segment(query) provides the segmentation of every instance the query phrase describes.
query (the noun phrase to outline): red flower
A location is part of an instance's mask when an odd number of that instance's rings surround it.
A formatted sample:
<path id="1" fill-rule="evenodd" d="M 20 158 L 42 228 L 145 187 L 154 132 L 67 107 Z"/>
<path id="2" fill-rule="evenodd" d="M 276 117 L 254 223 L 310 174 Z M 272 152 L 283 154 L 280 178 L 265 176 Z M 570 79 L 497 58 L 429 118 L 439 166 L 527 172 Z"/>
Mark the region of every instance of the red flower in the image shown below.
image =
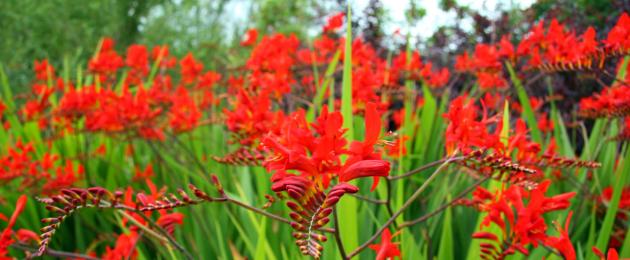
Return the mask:
<path id="1" fill-rule="evenodd" d="M 255 44 L 257 40 L 258 36 L 258 31 L 254 28 L 247 30 L 240 43 L 242 47 L 243 46 L 251 46 Z"/>
<path id="2" fill-rule="evenodd" d="M 307 124 L 302 110 L 290 116 L 280 130 L 280 137 L 269 133 L 263 140 L 263 145 L 274 153 L 267 157 L 263 165 L 270 171 L 275 171 L 276 177 L 281 178 L 287 176 L 287 171 L 296 171 L 317 184 L 327 188 L 331 179 L 337 176 L 341 182 L 349 181 L 356 178 L 371 176 L 375 178 L 373 189 L 376 185 L 379 177 L 388 176 L 390 166 L 388 162 L 381 160 L 381 151 L 375 151 L 374 146 L 378 141 L 381 129 L 380 116 L 376 110 L 375 104 L 369 103 L 366 112 L 366 137 L 363 142 L 355 141 L 350 145 L 350 149 L 346 149 L 347 141 L 343 136 L 346 130 L 342 128 L 343 118 L 339 112 L 329 113 L 326 106 L 313 125 Z M 341 163 L 341 155 L 349 155 L 345 163 Z"/>
<path id="3" fill-rule="evenodd" d="M 377 110 L 376 104 L 372 103 L 367 103 L 365 113 L 365 138 L 364 142 L 354 141 L 350 146 L 349 152 L 351 155 L 347 160 L 340 174 L 340 181 L 349 181 L 356 178 L 361 177 L 373 176 L 374 181 L 371 190 L 375 189 L 379 181 L 379 177 L 384 177 L 389 175 L 390 166 L 388 162 L 381 160 L 380 152 L 374 151 L 374 146 L 379 142 L 379 138 L 382 126 L 380 113 Z"/>
<path id="4" fill-rule="evenodd" d="M 215 84 L 221 80 L 222 75 L 212 71 L 207 71 L 207 72 L 200 76 L 198 84 L 194 87 L 197 89 L 209 89 L 215 85 Z"/>
<path id="5" fill-rule="evenodd" d="M 168 115 L 169 117 L 169 123 L 174 132 L 177 133 L 191 130 L 197 126 L 198 122 L 202 115 L 198 108 L 196 104 L 189 95 L 187 89 L 180 87 L 172 95 L 171 108 Z"/>
<path id="6" fill-rule="evenodd" d="M 38 242 L 38 244 L 41 240 L 40 236 L 36 233 L 30 230 L 24 229 L 19 229 L 15 234 L 16 237 L 19 242 L 23 243 L 27 243 L 31 241 Z"/>
<path id="7" fill-rule="evenodd" d="M 576 260 L 576 254 L 573 246 L 571 243 L 570 238 L 568 233 L 570 221 L 572 216 L 573 212 L 570 212 L 567 217 L 564 228 L 558 226 L 557 229 L 560 233 L 560 237 L 549 237 L 544 243 L 548 246 L 556 249 L 563 255 L 565 259 L 570 260 Z"/>
<path id="8" fill-rule="evenodd" d="M 144 170 L 141 170 L 137 167 L 136 166 L 135 173 L 133 179 L 134 180 L 138 181 L 139 180 L 150 180 L 154 175 L 152 164 L 148 164 Z"/>
<path id="9" fill-rule="evenodd" d="M 253 49 L 246 65 L 247 69 L 251 70 L 249 77 L 251 90 L 256 91 L 260 90 L 264 93 L 270 93 L 274 97 L 279 99 L 281 95 L 289 92 L 291 84 L 295 82 L 291 68 L 296 62 L 295 54 L 299 45 L 299 41 L 295 35 L 287 36 L 280 34 L 271 35 L 263 37 L 259 44 Z"/>
<path id="10" fill-rule="evenodd" d="M 388 156 L 392 157 L 393 158 L 398 158 L 407 154 L 406 142 L 410 139 L 405 135 L 401 137 L 395 137 L 392 143 L 387 146 L 386 147 Z"/>
<path id="11" fill-rule="evenodd" d="M 199 62 L 193 57 L 192 53 L 188 53 L 180 62 L 182 81 L 185 84 L 189 84 L 195 82 L 200 75 L 203 69 L 203 64 Z"/>
<path id="12" fill-rule="evenodd" d="M 127 50 L 126 61 L 125 59 L 126 66 L 130 67 L 131 69 L 128 75 L 127 82 L 130 84 L 140 84 L 143 78 L 147 76 L 149 71 L 148 52 L 146 46 L 142 45 L 135 44 L 130 46 Z"/>
<path id="13" fill-rule="evenodd" d="M 272 133 L 276 133 L 279 128 L 282 124 L 285 117 L 284 113 L 280 111 L 273 112 L 271 100 L 268 95 L 251 95 L 244 90 L 240 90 L 236 95 L 236 99 L 232 101 L 232 110 L 224 109 L 226 119 L 225 123 L 229 131 L 235 134 L 237 140 L 241 145 L 250 146 L 258 143 L 265 134 Z"/>
<path id="14" fill-rule="evenodd" d="M 163 92 L 156 93 L 153 88 L 150 93 L 143 88 L 139 88 L 135 94 L 130 92 L 127 88 L 123 88 L 122 93 L 118 94 L 108 90 L 98 93 L 98 99 L 94 109 L 86 114 L 85 126 L 88 131 L 101 131 L 110 134 L 125 134 L 132 137 L 140 137 L 148 139 L 153 139 L 164 140 L 163 130 L 164 126 L 157 122 L 163 114 L 163 106 L 172 105 L 168 99 L 170 97 L 163 97 L 167 94 Z M 175 95 L 174 98 L 181 98 L 181 96 Z"/>
<path id="15" fill-rule="evenodd" d="M 460 72 L 467 72 L 472 70 L 474 66 L 473 61 L 470 57 L 467 51 L 466 51 L 460 55 L 456 56 L 455 61 L 455 71 Z"/>
<path id="16" fill-rule="evenodd" d="M 537 125 L 541 132 L 542 131 L 544 133 L 548 133 L 552 132 L 554 128 L 554 124 L 552 120 L 550 120 L 548 115 L 547 112 L 544 112 L 538 115 L 538 121 Z"/>
<path id="17" fill-rule="evenodd" d="M 478 69 L 491 70 L 496 70 L 500 69 L 502 65 L 500 58 L 500 54 L 496 47 L 492 45 L 483 44 L 479 44 L 475 46 L 475 51 L 473 55 L 473 61 L 474 67 Z"/>
<path id="18" fill-rule="evenodd" d="M 170 57 L 169 54 L 168 46 L 164 45 L 162 46 L 157 46 L 153 47 L 151 55 L 151 59 L 157 62 L 159 59 L 160 63 L 160 68 L 167 69 L 167 68 L 171 68 L 175 66 L 177 61 L 175 57 Z"/>
<path id="19" fill-rule="evenodd" d="M 430 87 L 435 88 L 441 87 L 446 85 L 449 81 L 450 73 L 448 69 L 447 68 L 443 68 L 438 72 L 432 72 L 428 77 L 427 83 Z"/>
<path id="20" fill-rule="evenodd" d="M 8 222 L 7 226 L 0 234 L 0 258 L 2 259 L 8 256 L 8 250 L 7 250 L 10 245 L 14 243 L 14 241 L 11 236 L 13 232 L 12 229 L 19 216 L 24 209 L 25 205 L 27 201 L 27 197 L 25 195 L 21 195 L 17 200 L 15 209 Z"/>
<path id="21" fill-rule="evenodd" d="M 596 33 L 595 29 L 591 26 L 589 26 L 587 30 L 583 33 L 582 37 L 582 40 L 579 45 L 579 51 L 580 51 L 582 55 L 587 55 L 585 56 L 594 55 L 597 51 L 598 47 L 598 43 L 596 37 Z"/>
<path id="22" fill-rule="evenodd" d="M 110 76 L 116 73 L 118 69 L 122 67 L 124 63 L 122 57 L 119 56 L 113 48 L 114 47 L 114 43 L 113 39 L 109 38 L 103 38 L 101 41 L 101 46 L 99 51 L 89 62 L 88 67 L 90 71 L 99 75 L 100 76 Z"/>
<path id="23" fill-rule="evenodd" d="M 619 260 L 619 256 L 617 250 L 614 248 L 609 248 L 607 255 L 604 255 L 599 249 L 594 246 L 593 245 L 592 250 L 600 259 L 601 260 Z"/>
<path id="24" fill-rule="evenodd" d="M 357 178 L 366 177 L 373 177 L 374 181 L 370 191 L 374 191 L 378 184 L 379 177 L 385 177 L 389 176 L 390 166 L 389 162 L 382 160 L 363 160 L 352 164 L 348 167 L 346 167 L 340 174 L 338 179 L 342 182 L 346 182 Z"/>
<path id="25" fill-rule="evenodd" d="M 24 144 L 18 141 L 14 147 L 8 147 L 6 155 L 0 157 L 0 181 L 5 182 L 9 182 L 17 179 L 21 179 L 21 189 L 30 189 L 30 192 L 39 194 L 42 193 L 47 194 L 72 186 L 78 181 L 82 171 L 81 166 L 75 171 L 72 163 L 68 161 L 65 167 L 55 165 L 58 156 L 54 154 L 45 153 L 41 159 L 37 159 L 34 150 L 32 143 Z M 53 169 L 56 169 L 56 174 L 52 174 Z"/>
<path id="26" fill-rule="evenodd" d="M 394 258 L 402 259 L 400 251 L 398 247 L 398 243 L 391 243 L 392 236 L 389 229 L 385 229 L 381 236 L 381 240 L 380 244 L 375 244 L 369 245 L 369 248 L 375 251 L 377 255 L 376 256 L 376 260 L 396 259 Z"/>
<path id="27" fill-rule="evenodd" d="M 328 18 L 326 25 L 323 28 L 323 32 L 325 33 L 329 32 L 333 32 L 339 28 L 343 25 L 343 19 L 345 15 L 342 11 L 339 13 L 334 15 Z"/>
<path id="28" fill-rule="evenodd" d="M 79 179 L 79 178 L 83 173 L 83 168 L 79 163 L 77 170 L 74 169 L 74 165 L 71 161 L 67 160 L 64 167 L 57 167 L 56 171 L 56 175 L 48 180 L 42 188 L 42 193 L 47 195 L 52 194 L 64 188 L 70 187 L 74 185 Z"/>
<path id="29" fill-rule="evenodd" d="M 615 86 L 616 87 L 605 88 L 599 93 L 594 94 L 593 96 L 581 99 L 579 103 L 579 115 L 585 117 L 589 118 L 610 117 L 622 117 L 630 114 L 630 86 L 625 85 Z"/>
<path id="30" fill-rule="evenodd" d="M 510 37 L 511 36 L 507 35 L 502 37 L 500 42 L 499 45 L 499 55 L 504 58 L 511 59 L 511 60 L 516 58 L 516 54 L 514 48 L 514 47 L 510 41 Z"/>
<path id="31" fill-rule="evenodd" d="M 48 59 L 44 59 L 40 61 L 35 60 L 34 65 L 34 70 L 36 75 L 36 79 L 41 81 L 45 81 L 54 79 L 55 77 L 55 71 L 53 66 L 49 64 Z"/>
<path id="32" fill-rule="evenodd" d="M 117 237 L 116 243 L 114 248 L 107 247 L 105 253 L 102 257 L 103 259 L 108 260 L 133 259 L 137 259 L 138 254 L 136 245 L 140 237 L 136 231 L 132 231 L 127 234 L 122 234 Z"/>
<path id="33" fill-rule="evenodd" d="M 169 213 L 171 214 L 162 215 L 159 217 L 156 223 L 163 228 L 170 234 L 173 235 L 175 227 L 178 225 L 182 225 L 183 224 L 184 214 L 180 213 Z"/>
<path id="34" fill-rule="evenodd" d="M 627 51 L 630 47 L 630 16 L 624 12 L 620 17 L 617 22 L 615 26 L 610 30 L 604 43 L 607 49 L 608 49 L 612 52 L 622 52 Z"/>
<path id="35" fill-rule="evenodd" d="M 365 139 L 363 142 L 355 141 L 351 144 L 350 149 L 350 153 L 355 157 L 348 160 L 373 159 L 380 159 L 380 154 L 374 152 L 374 145 L 376 145 L 379 140 L 380 133 L 382 129 L 382 121 L 381 116 L 377 109 L 376 104 L 372 103 L 367 103 L 365 111 Z"/>
<path id="36" fill-rule="evenodd" d="M 396 82 L 399 79 L 409 79 L 416 80 L 420 79 L 420 71 L 422 71 L 424 66 L 421 58 L 419 52 L 413 51 L 408 60 L 407 53 L 402 52 L 397 55 L 392 61 L 391 72 L 392 70 L 392 81 Z"/>
<path id="37" fill-rule="evenodd" d="M 489 73 L 491 72 L 479 72 L 477 75 L 478 82 L 480 89 L 485 91 L 489 90 L 500 89 L 506 88 L 508 86 L 506 81 L 501 75 L 501 74 L 495 72 Z"/>
<path id="38" fill-rule="evenodd" d="M 470 151 L 473 147 L 484 148 L 489 148 L 496 147 L 499 143 L 498 136 L 490 134 L 488 130 L 488 124 L 495 121 L 488 119 L 484 113 L 479 120 L 479 108 L 475 106 L 473 100 L 469 100 L 467 96 L 463 95 L 456 98 L 450 103 L 448 112 L 444 116 L 449 122 L 446 131 L 446 148 L 448 154 L 452 154 L 457 150 L 465 152 Z"/>
<path id="39" fill-rule="evenodd" d="M 495 235 L 481 235 L 484 233 L 475 233 L 474 238 L 489 240 L 491 243 L 489 247 L 496 248 L 504 248 L 498 254 L 503 257 L 514 254 L 516 249 L 527 255 L 526 247 L 531 244 L 536 247 L 541 243 L 559 250 L 568 258 L 575 255 L 566 231 L 570 218 L 568 218 L 564 229 L 559 228 L 561 235 L 557 238 L 550 237 L 546 234 L 547 226 L 543 214 L 568 208 L 570 204 L 569 199 L 574 196 L 576 192 L 566 193 L 550 197 L 544 196 L 551 182 L 547 179 L 529 193 L 522 187 L 515 185 L 506 188 L 495 193 L 491 193 L 482 188 L 478 188 L 473 194 L 473 200 L 467 203 L 474 206 L 481 211 L 488 212 L 482 223 L 482 227 L 494 223 L 502 229 L 503 237 L 503 242 L 497 240 Z M 495 247 L 495 245 L 501 245 L 504 241 L 510 244 Z M 489 251 L 481 254 L 488 254 Z"/>

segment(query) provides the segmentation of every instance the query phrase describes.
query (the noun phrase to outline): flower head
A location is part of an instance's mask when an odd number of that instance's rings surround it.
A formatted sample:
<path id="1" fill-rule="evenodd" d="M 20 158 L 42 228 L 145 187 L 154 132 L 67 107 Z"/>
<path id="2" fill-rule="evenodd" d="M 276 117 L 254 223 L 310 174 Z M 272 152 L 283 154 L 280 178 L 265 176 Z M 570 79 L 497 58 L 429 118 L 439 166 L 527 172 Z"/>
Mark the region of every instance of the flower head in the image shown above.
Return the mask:
<path id="1" fill-rule="evenodd" d="M 376 254 L 376 259 L 379 260 L 396 259 L 394 258 L 402 259 L 400 250 L 398 244 L 391 241 L 392 237 L 391 233 L 389 229 L 385 229 L 381 236 L 381 241 L 379 244 L 375 244 L 369 245 L 369 248 L 375 251 L 377 255 Z"/>

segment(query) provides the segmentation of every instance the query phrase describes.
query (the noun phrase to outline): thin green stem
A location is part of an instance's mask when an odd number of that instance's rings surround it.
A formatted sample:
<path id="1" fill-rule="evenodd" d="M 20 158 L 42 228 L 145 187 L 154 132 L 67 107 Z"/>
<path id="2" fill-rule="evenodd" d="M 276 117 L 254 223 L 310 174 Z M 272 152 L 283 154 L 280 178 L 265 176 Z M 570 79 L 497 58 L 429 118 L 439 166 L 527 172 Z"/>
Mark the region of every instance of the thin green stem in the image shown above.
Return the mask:
<path id="1" fill-rule="evenodd" d="M 347 256 L 341 237 L 339 225 L 338 216 L 336 206 L 333 209 L 333 215 L 334 227 L 335 227 L 334 231 L 334 236 L 341 255 L 342 259 L 346 259 L 348 257 Z"/>
<path id="2" fill-rule="evenodd" d="M 467 188 L 449 202 L 441 206 L 433 211 L 418 218 L 410 221 L 405 222 L 400 225 L 400 228 L 404 228 L 410 226 L 423 222 L 445 210 L 464 197 L 480 185 L 489 179 L 490 179 L 490 175 L 480 179 L 472 185 Z"/>
<path id="3" fill-rule="evenodd" d="M 49 249 L 45 250 L 45 255 L 61 259 L 75 259 L 96 260 L 100 260 L 100 258 L 94 257 L 88 255 L 77 253 L 70 252 L 60 251 Z M 26 251 L 31 253 L 35 253 L 38 252 L 38 248 L 34 248 L 22 243 L 15 243 L 11 244 L 11 248 L 12 247 L 19 250 Z"/>
<path id="4" fill-rule="evenodd" d="M 403 212 L 405 210 L 414 202 L 429 185 L 437 176 L 454 158 L 450 158 L 445 160 L 427 179 L 413 194 L 391 217 L 379 228 L 375 234 L 360 246 L 350 253 L 346 259 L 350 259 L 358 254 L 366 248 L 378 238 L 384 230 L 388 228 Z"/>
<path id="5" fill-rule="evenodd" d="M 464 159 L 466 157 L 461 156 L 460 157 L 444 158 L 437 161 L 431 162 L 429 163 L 412 170 L 406 173 L 400 175 L 390 176 L 386 179 L 391 180 L 397 180 L 405 178 L 421 172 L 432 167 L 439 165 L 447 161 L 456 161 Z"/>

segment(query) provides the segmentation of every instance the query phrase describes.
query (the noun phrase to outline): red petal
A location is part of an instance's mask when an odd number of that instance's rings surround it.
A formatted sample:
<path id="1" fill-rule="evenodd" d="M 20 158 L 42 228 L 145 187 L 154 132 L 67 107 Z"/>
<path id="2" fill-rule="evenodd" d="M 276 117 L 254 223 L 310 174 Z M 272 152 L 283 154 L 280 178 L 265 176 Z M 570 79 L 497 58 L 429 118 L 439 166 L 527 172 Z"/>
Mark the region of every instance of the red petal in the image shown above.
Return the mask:
<path id="1" fill-rule="evenodd" d="M 496 235 L 488 232 L 477 232 L 472 235 L 472 238 L 480 239 L 484 239 L 496 241 L 498 242 L 498 239 Z"/>
<path id="2" fill-rule="evenodd" d="M 363 177 L 381 177 L 388 176 L 390 170 L 390 166 L 389 162 L 382 160 L 362 160 L 353 164 L 345 169 L 340 175 L 340 181 L 345 182 L 358 178 Z"/>
<path id="3" fill-rule="evenodd" d="M 9 220 L 8 224 L 4 231 L 0 234 L 0 241 L 8 237 L 18 217 L 21 213 L 22 212 L 27 201 L 27 196 L 25 195 L 21 195 L 17 201 L 16 203 L 16 207 L 10 219 Z"/>
<path id="4" fill-rule="evenodd" d="M 372 145 L 376 142 L 380 134 L 381 128 L 381 119 L 376 107 L 376 104 L 370 102 L 366 105 L 365 118 L 365 143 Z"/>

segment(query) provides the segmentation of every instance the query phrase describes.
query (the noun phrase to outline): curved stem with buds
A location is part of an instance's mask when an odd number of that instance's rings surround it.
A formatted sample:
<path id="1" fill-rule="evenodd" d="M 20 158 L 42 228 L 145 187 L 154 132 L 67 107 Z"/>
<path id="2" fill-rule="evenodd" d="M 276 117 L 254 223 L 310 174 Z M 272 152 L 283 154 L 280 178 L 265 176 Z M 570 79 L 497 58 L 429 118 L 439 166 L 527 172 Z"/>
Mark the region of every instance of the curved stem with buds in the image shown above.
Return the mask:
<path id="1" fill-rule="evenodd" d="M 46 255 L 57 258 L 70 259 L 75 259 L 96 260 L 100 260 L 100 258 L 94 257 L 88 255 L 77 253 L 61 251 L 50 249 L 46 251 Z M 38 249 L 27 245 L 22 243 L 12 243 L 11 247 L 16 249 L 31 253 L 37 253 Z"/>

